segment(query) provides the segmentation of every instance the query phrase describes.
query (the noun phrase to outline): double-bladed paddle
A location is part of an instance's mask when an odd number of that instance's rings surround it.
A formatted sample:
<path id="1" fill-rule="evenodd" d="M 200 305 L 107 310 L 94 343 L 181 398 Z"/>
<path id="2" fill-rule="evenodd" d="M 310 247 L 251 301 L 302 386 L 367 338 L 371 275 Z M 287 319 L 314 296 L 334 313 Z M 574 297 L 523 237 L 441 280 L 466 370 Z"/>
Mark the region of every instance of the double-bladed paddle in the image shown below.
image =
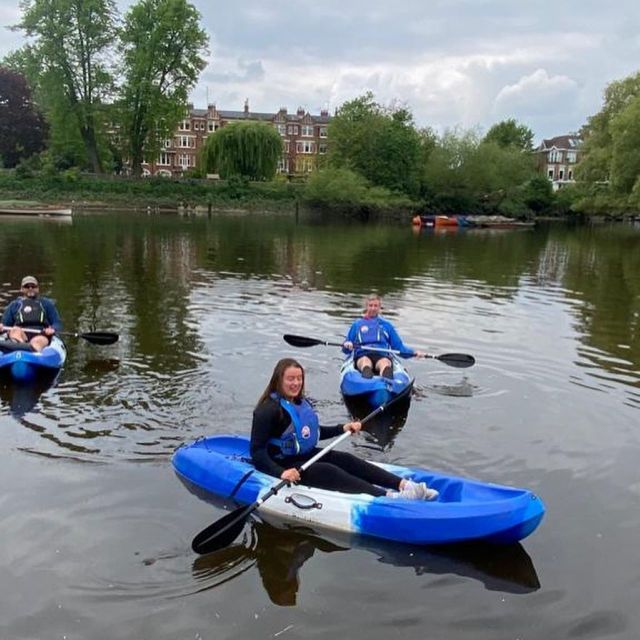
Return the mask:
<path id="1" fill-rule="evenodd" d="M 72 332 L 60 332 L 56 331 L 55 335 L 77 338 L 81 338 L 93 344 L 100 345 L 109 345 L 118 341 L 119 335 L 115 333 L 107 332 L 86 332 L 82 333 Z M 21 327 L 15 327 L 21 329 L 27 333 L 36 334 L 41 334 L 43 330 Z M 4 327 L 3 331 L 8 331 L 14 327 Z"/>
<path id="2" fill-rule="evenodd" d="M 455 353 L 445 353 L 447 354 L 435 355 L 426 354 L 425 358 L 435 359 L 456 368 L 466 368 L 475 364 L 475 358 L 469 354 Z M 289 344 L 296 347 L 310 347 L 319 345 L 343 347 L 343 343 L 325 341 L 304 336 L 286 334 L 282 337 Z M 365 346 L 366 351 L 372 351 L 396 354 L 402 356 L 414 356 L 413 352 L 401 351 L 397 350 Z"/>
<path id="3" fill-rule="evenodd" d="M 229 545 L 242 531 L 249 516 L 267 500 L 278 493 L 281 489 L 290 483 L 286 480 L 281 480 L 266 493 L 252 504 L 240 507 L 229 513 L 210 525 L 195 536 L 191 545 L 194 552 L 204 554 L 212 552 Z M 325 455 L 341 442 L 350 436 L 352 432 L 346 432 L 323 448 L 300 467 L 298 471 L 303 471 Z M 402 392 L 376 409 L 361 420 L 360 424 L 364 424 L 383 412 L 391 405 L 411 391 L 413 384 L 413 379 Z"/>

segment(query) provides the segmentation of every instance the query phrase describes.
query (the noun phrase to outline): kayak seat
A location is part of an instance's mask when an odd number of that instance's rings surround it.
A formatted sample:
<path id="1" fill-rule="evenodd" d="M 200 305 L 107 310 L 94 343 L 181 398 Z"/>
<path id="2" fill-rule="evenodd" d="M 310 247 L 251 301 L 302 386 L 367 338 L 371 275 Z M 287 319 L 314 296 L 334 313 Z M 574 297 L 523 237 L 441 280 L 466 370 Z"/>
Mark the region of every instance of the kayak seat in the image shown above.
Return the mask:
<path id="1" fill-rule="evenodd" d="M 436 482 L 429 487 L 436 488 L 439 492 L 438 502 L 460 502 L 462 497 L 463 483 L 459 480 L 446 480 L 441 483 Z"/>

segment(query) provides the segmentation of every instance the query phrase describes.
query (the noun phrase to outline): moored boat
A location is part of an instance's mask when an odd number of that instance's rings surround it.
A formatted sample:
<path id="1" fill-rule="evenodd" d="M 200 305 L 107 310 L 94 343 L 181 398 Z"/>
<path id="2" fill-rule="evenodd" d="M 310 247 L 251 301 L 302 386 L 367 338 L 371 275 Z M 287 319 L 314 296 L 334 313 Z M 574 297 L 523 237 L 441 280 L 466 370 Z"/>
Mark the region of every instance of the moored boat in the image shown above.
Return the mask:
<path id="1" fill-rule="evenodd" d="M 53 336 L 50 344 L 40 352 L 34 351 L 29 344 L 19 343 L 6 339 L 0 341 L 0 373 L 4 372 L 11 376 L 14 380 L 22 382 L 29 382 L 35 379 L 39 373 L 46 374 L 55 374 L 62 366 L 66 359 L 66 347 L 63 341 L 57 336 Z"/>
<path id="2" fill-rule="evenodd" d="M 354 533 L 411 544 L 444 544 L 475 540 L 509 544 L 523 539 L 534 531 L 542 519 L 545 510 L 542 501 L 528 490 L 481 482 L 422 469 L 379 463 L 374 463 L 398 475 L 428 484 L 440 492 L 434 501 L 410 500 L 330 491 L 301 485 L 285 486 L 259 507 L 258 513 L 279 517 L 292 522 L 307 523 L 333 530 Z M 235 435 L 219 435 L 201 439 L 177 449 L 172 459 L 174 469 L 190 490 L 205 498 L 232 499 L 241 504 L 252 504 L 271 489 L 278 480 L 254 469 L 250 459 L 249 438 Z"/>
<path id="3" fill-rule="evenodd" d="M 353 357 L 349 356 L 342 364 L 340 372 L 340 389 L 346 403 L 357 403 L 365 406 L 365 414 L 370 411 L 402 394 L 406 395 L 408 404 L 411 395 L 410 391 L 414 381 L 407 372 L 399 358 L 392 354 L 388 354 L 393 366 L 393 378 L 388 378 L 378 375 L 366 379 L 355 365 Z"/>
<path id="4" fill-rule="evenodd" d="M 65 217 L 72 216 L 72 209 L 64 207 L 8 207 L 0 207 L 0 215 L 23 216 L 41 216 L 45 217 L 49 216 L 58 217 Z"/>

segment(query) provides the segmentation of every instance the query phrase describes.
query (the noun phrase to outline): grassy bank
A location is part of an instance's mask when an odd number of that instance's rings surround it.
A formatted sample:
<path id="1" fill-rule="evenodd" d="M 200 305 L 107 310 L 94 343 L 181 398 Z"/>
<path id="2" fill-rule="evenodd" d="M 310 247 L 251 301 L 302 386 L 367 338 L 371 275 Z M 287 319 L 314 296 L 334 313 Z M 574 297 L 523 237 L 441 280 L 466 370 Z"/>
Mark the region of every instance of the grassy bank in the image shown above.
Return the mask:
<path id="1" fill-rule="evenodd" d="M 177 208 L 181 206 L 256 209 L 261 208 L 294 209 L 304 190 L 304 185 L 278 181 L 258 183 L 238 180 L 216 181 L 185 179 L 148 178 L 137 180 L 119 177 L 101 177 L 81 175 L 76 173 L 18 178 L 7 171 L 0 174 L 0 199 L 6 201 L 25 201 L 54 204 L 109 208 Z"/>

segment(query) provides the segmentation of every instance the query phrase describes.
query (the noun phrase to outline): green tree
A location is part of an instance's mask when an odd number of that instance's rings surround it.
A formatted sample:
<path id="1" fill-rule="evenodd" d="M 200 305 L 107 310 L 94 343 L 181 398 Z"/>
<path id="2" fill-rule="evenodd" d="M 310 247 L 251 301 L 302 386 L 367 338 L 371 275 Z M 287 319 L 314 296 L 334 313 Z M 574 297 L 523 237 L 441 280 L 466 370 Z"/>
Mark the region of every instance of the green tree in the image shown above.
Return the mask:
<path id="1" fill-rule="evenodd" d="M 238 176 L 254 180 L 271 180 L 275 175 L 279 160 L 282 154 L 282 141 L 280 136 L 271 124 L 252 122 L 241 122 L 227 125 L 208 137 L 203 149 L 202 160 L 208 172 L 218 172 L 223 179 Z"/>
<path id="2" fill-rule="evenodd" d="M 124 68 L 124 81 L 119 102 L 121 117 L 132 172 L 136 177 L 141 175 L 141 165 L 145 156 L 149 159 L 157 157 L 162 142 L 173 133 L 177 124 L 186 111 L 188 92 L 195 86 L 200 72 L 206 66 L 204 56 L 207 52 L 208 38 L 205 31 L 200 27 L 200 14 L 187 0 L 141 0 L 128 11 L 120 34 Z"/>
<path id="3" fill-rule="evenodd" d="M 343 168 L 358 172 L 373 184 L 410 195 L 417 195 L 420 185 L 419 178 L 422 143 L 421 135 L 416 131 L 411 113 L 402 106 L 383 107 L 376 103 L 372 93 L 368 93 L 342 105 L 329 125 L 329 135 L 331 142 L 331 166 L 338 168 Z"/>
<path id="4" fill-rule="evenodd" d="M 606 182 L 611 176 L 612 166 L 614 155 L 614 132 L 612 125 L 617 116 L 625 110 L 635 98 L 640 97 L 640 72 L 621 80 L 609 84 L 605 90 L 603 107 L 598 113 L 590 117 L 587 123 L 581 130 L 581 136 L 584 140 L 583 157 L 576 170 L 576 174 L 578 178 L 590 183 Z M 620 141 L 621 132 L 619 123 L 616 129 L 616 135 Z M 629 123 L 623 117 L 622 123 Z"/>
<path id="5" fill-rule="evenodd" d="M 458 213 L 469 213 L 487 210 L 499 210 L 502 203 L 509 195 L 513 195 L 533 175 L 533 158 L 512 146 L 502 147 L 492 142 L 484 142 L 476 131 L 448 130 L 441 138 L 431 152 L 424 167 L 425 197 L 428 204 L 433 208 Z"/>
<path id="6" fill-rule="evenodd" d="M 95 172 L 102 172 L 102 162 L 98 148 L 101 104 L 112 86 L 112 78 L 107 67 L 108 51 L 114 40 L 115 6 L 113 0 L 25 0 L 22 6 L 22 19 L 17 28 L 23 30 L 28 37 L 32 38 L 31 53 L 41 64 L 40 86 L 58 88 L 55 95 L 59 98 L 58 109 L 63 109 L 76 121 L 85 150 L 88 163 Z"/>
<path id="7" fill-rule="evenodd" d="M 520 124 L 514 119 L 508 119 L 492 126 L 484 137 L 484 142 L 492 142 L 503 148 L 512 147 L 527 152 L 533 151 L 533 133 L 531 129 L 524 125 Z"/>
<path id="8" fill-rule="evenodd" d="M 0 67 L 0 159 L 6 167 L 14 167 L 21 159 L 26 158 L 44 149 L 47 132 L 46 124 L 42 115 L 32 100 L 31 92 L 24 77 L 4 67 Z"/>

